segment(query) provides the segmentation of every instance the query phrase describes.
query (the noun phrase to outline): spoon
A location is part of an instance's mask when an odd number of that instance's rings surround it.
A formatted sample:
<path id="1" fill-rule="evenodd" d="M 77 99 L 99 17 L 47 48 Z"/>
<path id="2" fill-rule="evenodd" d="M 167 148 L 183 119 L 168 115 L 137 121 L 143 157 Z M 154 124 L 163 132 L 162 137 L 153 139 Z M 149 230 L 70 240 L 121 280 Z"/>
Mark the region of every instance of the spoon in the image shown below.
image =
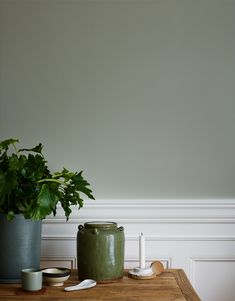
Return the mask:
<path id="1" fill-rule="evenodd" d="M 86 279 L 84 280 L 78 284 L 77 285 L 64 288 L 65 291 L 72 291 L 86 289 L 94 287 L 96 285 L 96 281 L 92 279 Z"/>

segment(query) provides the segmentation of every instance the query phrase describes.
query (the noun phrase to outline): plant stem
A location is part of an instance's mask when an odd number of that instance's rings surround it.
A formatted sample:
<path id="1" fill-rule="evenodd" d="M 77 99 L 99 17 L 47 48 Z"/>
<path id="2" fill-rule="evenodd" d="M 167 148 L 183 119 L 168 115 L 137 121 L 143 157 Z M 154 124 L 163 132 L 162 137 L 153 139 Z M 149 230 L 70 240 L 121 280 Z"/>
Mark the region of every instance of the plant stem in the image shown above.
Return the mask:
<path id="1" fill-rule="evenodd" d="M 59 184 L 63 184 L 64 182 L 54 179 L 41 179 L 43 180 L 39 180 L 38 183 L 47 182 L 55 182 Z"/>

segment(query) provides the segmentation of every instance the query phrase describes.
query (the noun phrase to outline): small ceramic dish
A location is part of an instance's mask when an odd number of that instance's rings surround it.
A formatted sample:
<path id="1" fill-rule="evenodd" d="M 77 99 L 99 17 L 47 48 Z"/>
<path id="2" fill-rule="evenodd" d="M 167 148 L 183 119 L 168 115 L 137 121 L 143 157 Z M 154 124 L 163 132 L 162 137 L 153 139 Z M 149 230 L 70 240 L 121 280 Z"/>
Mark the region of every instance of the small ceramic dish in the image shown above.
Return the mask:
<path id="1" fill-rule="evenodd" d="M 53 267 L 51 268 L 42 269 L 43 279 L 49 286 L 63 286 L 64 282 L 70 277 L 70 273 L 71 273 L 70 269 L 64 268 Z"/>

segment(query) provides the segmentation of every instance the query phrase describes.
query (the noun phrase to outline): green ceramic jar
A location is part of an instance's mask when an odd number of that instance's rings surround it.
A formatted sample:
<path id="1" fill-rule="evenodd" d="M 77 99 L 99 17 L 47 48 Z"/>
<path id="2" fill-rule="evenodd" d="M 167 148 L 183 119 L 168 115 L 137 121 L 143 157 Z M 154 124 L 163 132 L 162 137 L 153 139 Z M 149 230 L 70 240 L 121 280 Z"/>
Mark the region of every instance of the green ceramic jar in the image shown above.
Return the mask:
<path id="1" fill-rule="evenodd" d="M 123 277 L 124 263 L 124 231 L 123 227 L 117 227 L 117 223 L 113 222 L 88 222 L 83 225 L 79 225 L 77 236 L 77 259 L 79 280 L 89 279 L 93 279 L 100 283 L 115 281 Z"/>

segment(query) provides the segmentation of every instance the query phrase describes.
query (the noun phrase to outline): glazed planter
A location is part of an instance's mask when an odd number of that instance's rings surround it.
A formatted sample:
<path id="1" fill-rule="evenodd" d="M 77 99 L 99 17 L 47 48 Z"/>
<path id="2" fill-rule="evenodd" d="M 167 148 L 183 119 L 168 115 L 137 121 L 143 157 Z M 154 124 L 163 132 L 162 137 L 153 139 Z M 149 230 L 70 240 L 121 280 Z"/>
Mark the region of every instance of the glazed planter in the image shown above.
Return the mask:
<path id="1" fill-rule="evenodd" d="M 22 215 L 18 215 L 11 221 L 6 220 L 6 215 L 0 214 L 0 259 L 0 283 L 15 283 L 20 282 L 21 276 L 21 270 L 28 268 L 33 268 L 40 269 L 41 238 L 42 221 L 33 221 L 25 219 Z"/>
<path id="2" fill-rule="evenodd" d="M 116 223 L 112 222 L 89 222 L 79 226 L 79 230 L 77 234 L 77 252 L 78 272 L 79 280 L 90 279 L 94 279 L 99 283 L 114 282 L 123 277 L 124 265 L 124 230 L 122 226 L 118 228 Z"/>

